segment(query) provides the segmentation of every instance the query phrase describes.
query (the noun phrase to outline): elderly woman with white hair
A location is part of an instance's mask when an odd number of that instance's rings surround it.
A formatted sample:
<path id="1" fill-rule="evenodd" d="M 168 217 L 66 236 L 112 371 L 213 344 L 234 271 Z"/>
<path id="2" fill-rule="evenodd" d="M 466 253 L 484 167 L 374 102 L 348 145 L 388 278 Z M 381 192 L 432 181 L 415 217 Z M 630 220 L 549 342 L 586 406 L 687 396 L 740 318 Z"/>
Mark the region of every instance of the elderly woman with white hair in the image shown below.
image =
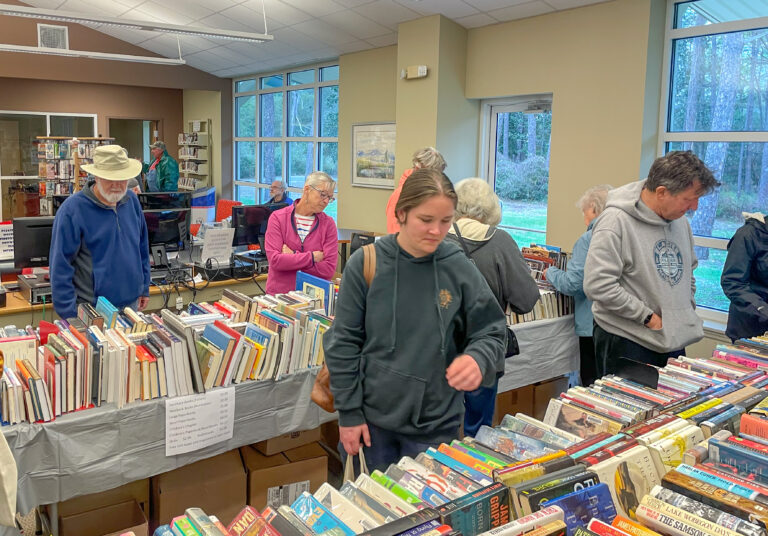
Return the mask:
<path id="1" fill-rule="evenodd" d="M 386 208 L 387 234 L 393 234 L 398 232 L 400 228 L 399 223 L 395 214 L 395 207 L 398 201 L 405 181 L 416 169 L 432 169 L 443 172 L 447 166 L 446 162 L 440 152 L 436 149 L 432 147 L 425 147 L 415 152 L 412 158 L 413 167 L 405 170 L 400 179 L 397 187 L 390 196 Z"/>
<path id="2" fill-rule="evenodd" d="M 266 290 L 268 294 L 285 293 L 296 289 L 296 272 L 302 271 L 329 281 L 336 272 L 338 244 L 338 232 L 334 220 L 323 211 L 334 199 L 335 181 L 326 172 L 314 171 L 307 176 L 301 197 L 293 204 L 274 212 L 269 218 L 265 238 L 265 249 L 269 264 L 269 269 Z"/>
<path id="3" fill-rule="evenodd" d="M 522 314 L 530 312 L 540 297 L 539 288 L 533 278 L 516 242 L 508 233 L 495 227 L 501 222 L 501 210 L 499 200 L 489 184 L 481 178 L 470 178 L 460 181 L 455 187 L 458 199 L 453 226 L 446 238 L 458 243 L 476 266 L 487 282 L 500 307 L 504 312 L 508 308 L 517 313 Z M 474 391 L 465 393 L 465 407 L 464 434 L 473 436 L 482 425 L 491 426 L 499 378 L 505 371 L 498 370 L 496 384 L 489 388 L 482 387 Z M 516 345 L 513 334 L 509 329 L 507 358 L 513 354 L 511 347 Z"/>
<path id="4" fill-rule="evenodd" d="M 587 190 L 575 204 L 582 212 L 587 230 L 579 237 L 574 246 L 571 258 L 568 263 L 567 270 L 563 270 L 553 267 L 546 270 L 545 277 L 558 292 L 574 297 L 575 309 L 575 330 L 579 337 L 580 351 L 580 373 L 582 385 L 590 385 L 598 378 L 598 372 L 594 349 L 592 303 L 586 296 L 583 290 L 584 267 L 591 239 L 594 221 L 602 212 L 605 207 L 608 192 L 613 188 L 609 185 L 598 185 Z"/>

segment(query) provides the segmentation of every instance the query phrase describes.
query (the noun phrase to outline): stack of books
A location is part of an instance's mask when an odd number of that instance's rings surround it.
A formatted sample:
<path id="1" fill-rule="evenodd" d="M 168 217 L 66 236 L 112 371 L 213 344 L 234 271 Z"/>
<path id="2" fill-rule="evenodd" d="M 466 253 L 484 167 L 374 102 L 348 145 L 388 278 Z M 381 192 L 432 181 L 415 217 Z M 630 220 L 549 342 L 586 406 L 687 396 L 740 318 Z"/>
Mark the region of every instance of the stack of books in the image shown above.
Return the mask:
<path id="1" fill-rule="evenodd" d="M 523 258 L 531 270 L 531 274 L 539 287 L 541 297 L 531 312 L 523 314 L 514 313 L 511 309 L 506 310 L 507 322 L 510 325 L 531 321 L 557 318 L 574 312 L 573 298 L 557 292 L 547 280 L 544 274 L 546 269 L 553 266 L 565 270 L 567 266 L 568 255 L 555 246 L 531 244 L 531 247 L 522 247 Z"/>

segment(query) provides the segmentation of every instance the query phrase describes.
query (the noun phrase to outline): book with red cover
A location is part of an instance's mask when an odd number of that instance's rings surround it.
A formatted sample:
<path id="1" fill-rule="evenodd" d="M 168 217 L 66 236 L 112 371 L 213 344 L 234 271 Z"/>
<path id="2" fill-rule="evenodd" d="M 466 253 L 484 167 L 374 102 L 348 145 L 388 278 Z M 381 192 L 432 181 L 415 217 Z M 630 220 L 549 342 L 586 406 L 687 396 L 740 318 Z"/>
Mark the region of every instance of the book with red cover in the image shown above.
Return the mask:
<path id="1" fill-rule="evenodd" d="M 245 506 L 233 519 L 227 528 L 228 532 L 233 536 L 281 536 L 259 513 L 257 510 L 250 506 Z"/>
<path id="2" fill-rule="evenodd" d="M 227 361 L 223 377 L 225 379 L 229 377 L 231 380 L 231 375 L 229 375 L 229 371 L 233 364 L 234 357 L 240 354 L 239 349 L 242 343 L 242 335 L 219 320 L 214 321 L 214 325 L 235 339 L 234 348 Z"/>
<path id="3" fill-rule="evenodd" d="M 48 341 L 48 337 L 51 333 L 55 334 L 59 334 L 59 330 L 53 323 L 43 320 L 39 321 L 39 328 L 40 344 L 45 345 Z"/>

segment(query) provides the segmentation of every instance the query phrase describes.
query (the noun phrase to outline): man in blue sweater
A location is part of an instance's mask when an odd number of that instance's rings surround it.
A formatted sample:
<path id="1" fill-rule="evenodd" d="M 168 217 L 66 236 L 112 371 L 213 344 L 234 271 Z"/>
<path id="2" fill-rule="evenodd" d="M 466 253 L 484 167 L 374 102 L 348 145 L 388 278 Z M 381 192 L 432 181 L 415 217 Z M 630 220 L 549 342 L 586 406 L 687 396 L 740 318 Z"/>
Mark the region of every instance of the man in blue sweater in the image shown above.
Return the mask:
<path id="1" fill-rule="evenodd" d="M 140 204 L 135 194 L 127 191 L 128 180 L 137 176 L 141 171 L 141 163 L 128 157 L 124 149 L 116 144 L 95 148 L 93 163 L 81 167 L 96 179 L 64 202 L 55 217 L 50 251 L 50 275 L 54 308 L 58 315 L 64 319 L 77 316 L 77 303 L 87 302 L 95 305 L 97 298 L 101 295 L 118 308 L 129 306 L 141 310 L 148 304 L 150 277 L 148 232 Z"/>

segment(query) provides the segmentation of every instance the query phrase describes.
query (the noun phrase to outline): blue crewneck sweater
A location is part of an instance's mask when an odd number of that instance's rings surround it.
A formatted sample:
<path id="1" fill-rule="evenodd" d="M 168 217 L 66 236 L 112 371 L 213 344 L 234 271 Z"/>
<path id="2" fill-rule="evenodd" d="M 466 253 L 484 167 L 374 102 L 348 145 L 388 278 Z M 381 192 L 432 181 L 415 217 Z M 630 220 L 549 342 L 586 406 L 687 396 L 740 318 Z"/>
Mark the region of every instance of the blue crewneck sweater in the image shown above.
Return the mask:
<path id="1" fill-rule="evenodd" d="M 50 262 L 50 276 L 54 308 L 59 316 L 64 319 L 77 316 L 77 304 L 84 302 L 94 304 L 99 296 L 103 296 L 119 308 L 132 304 L 141 296 L 148 296 L 150 276 L 148 237 L 147 228 L 140 204 L 135 194 L 130 191 L 113 207 L 102 203 L 96 196 L 90 183 L 81 191 L 73 195 L 62 204 L 55 217 L 49 258 Z"/>

